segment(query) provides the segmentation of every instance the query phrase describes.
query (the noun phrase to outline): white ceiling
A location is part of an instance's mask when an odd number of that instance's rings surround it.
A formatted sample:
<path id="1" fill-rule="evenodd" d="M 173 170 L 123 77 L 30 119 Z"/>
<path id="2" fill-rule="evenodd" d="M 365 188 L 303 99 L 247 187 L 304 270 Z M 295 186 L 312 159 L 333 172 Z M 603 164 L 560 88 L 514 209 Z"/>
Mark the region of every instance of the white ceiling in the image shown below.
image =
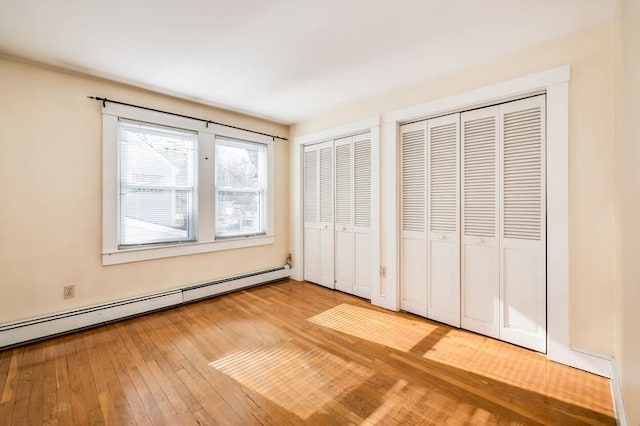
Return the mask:
<path id="1" fill-rule="evenodd" d="M 180 0 L 0 0 L 0 52 L 95 75 L 287 123 L 298 122 L 351 102 L 425 80 L 606 21 L 613 18 L 617 0 L 395 0 Z"/>

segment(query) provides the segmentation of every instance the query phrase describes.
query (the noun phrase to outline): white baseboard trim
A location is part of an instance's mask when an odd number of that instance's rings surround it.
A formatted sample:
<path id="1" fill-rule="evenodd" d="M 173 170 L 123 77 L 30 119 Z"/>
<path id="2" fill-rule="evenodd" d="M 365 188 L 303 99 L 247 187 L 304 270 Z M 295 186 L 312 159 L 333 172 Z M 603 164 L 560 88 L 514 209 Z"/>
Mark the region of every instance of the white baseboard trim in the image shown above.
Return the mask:
<path id="1" fill-rule="evenodd" d="M 268 269 L 188 286 L 173 290 L 131 298 L 121 300 L 10 323 L 0 325 L 0 350 L 77 330 L 91 327 L 166 308 L 173 307 L 186 303 L 255 286 L 282 279 L 290 276 L 290 268 L 285 265 Z"/>
<path id="2" fill-rule="evenodd" d="M 611 386 L 612 396 L 617 424 L 620 426 L 627 426 L 628 424 L 623 398 L 622 389 L 620 378 L 618 372 L 615 358 L 612 358 L 611 362 L 612 366 L 612 371 Z"/>
<path id="3" fill-rule="evenodd" d="M 576 368 L 598 375 L 611 379 L 612 377 L 612 358 L 608 356 L 597 354 L 580 349 L 571 348 L 569 354 L 569 365 Z"/>

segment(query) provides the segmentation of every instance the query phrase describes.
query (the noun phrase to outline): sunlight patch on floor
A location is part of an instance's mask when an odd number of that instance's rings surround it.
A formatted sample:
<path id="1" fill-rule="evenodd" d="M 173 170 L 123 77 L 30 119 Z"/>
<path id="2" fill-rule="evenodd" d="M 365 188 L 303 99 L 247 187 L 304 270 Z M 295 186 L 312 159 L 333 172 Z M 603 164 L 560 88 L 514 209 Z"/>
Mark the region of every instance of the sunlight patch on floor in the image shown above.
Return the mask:
<path id="1" fill-rule="evenodd" d="M 422 356 L 427 359 L 476 374 L 514 386 L 554 398 L 572 404 L 595 410 L 613 417 L 611 398 L 607 379 L 585 372 L 578 372 L 570 367 L 548 361 L 543 354 L 538 353 L 489 338 L 460 330 L 452 330 Z"/>
<path id="2" fill-rule="evenodd" d="M 372 342 L 396 349 L 400 351 L 407 352 L 439 327 L 422 321 L 404 318 L 370 309 L 344 303 L 307 319 L 312 323 L 338 331 Z"/>
<path id="3" fill-rule="evenodd" d="M 231 377 L 235 380 L 304 420 L 311 416 L 326 404 L 338 399 L 342 395 L 365 382 L 374 373 L 370 370 L 319 349 L 302 347 L 290 342 L 283 344 L 256 348 L 235 352 L 211 363 L 211 366 Z"/>

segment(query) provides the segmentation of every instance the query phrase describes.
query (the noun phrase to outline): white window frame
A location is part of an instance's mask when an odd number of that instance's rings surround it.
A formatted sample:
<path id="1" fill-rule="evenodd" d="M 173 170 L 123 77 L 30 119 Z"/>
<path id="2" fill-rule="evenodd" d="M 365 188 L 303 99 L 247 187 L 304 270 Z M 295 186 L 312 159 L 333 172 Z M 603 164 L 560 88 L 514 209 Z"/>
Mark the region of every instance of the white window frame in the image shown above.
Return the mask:
<path id="1" fill-rule="evenodd" d="M 267 179 L 267 158 L 264 158 L 264 161 L 260 161 L 260 168 L 259 170 L 261 187 L 257 190 L 242 188 L 237 188 L 229 189 L 235 192 L 257 193 L 260 205 L 266 206 L 269 189 Z M 260 212 L 260 221 L 262 228 L 258 232 L 252 233 L 224 235 L 220 235 L 216 228 L 215 237 L 216 240 L 226 240 L 234 238 L 257 236 L 265 235 L 267 226 L 267 218 L 265 208 L 263 207 Z M 268 147 L 264 144 L 251 141 L 247 141 L 228 138 L 224 138 L 217 134 L 215 142 L 216 146 L 220 142 L 227 142 L 251 145 L 252 144 L 257 146 L 262 145 L 266 148 L 265 157 L 268 157 Z M 215 203 L 218 199 L 218 195 L 221 190 L 216 180 L 214 187 L 214 203 L 215 207 L 214 220 L 217 225 L 218 218 L 218 205 Z"/>
<path id="2" fill-rule="evenodd" d="M 103 107 L 103 218 L 102 265 L 110 265 L 193 254 L 274 244 L 274 171 L 273 138 L 251 132 L 227 127 L 149 110 L 111 103 L 107 103 Z M 197 132 L 197 183 L 195 215 L 196 241 L 118 248 L 119 220 L 118 119 L 123 119 L 183 129 Z M 215 137 L 232 139 L 263 144 L 267 147 L 266 163 L 267 186 L 265 198 L 266 235 L 232 237 L 215 241 L 215 186 L 214 182 L 215 170 Z"/>

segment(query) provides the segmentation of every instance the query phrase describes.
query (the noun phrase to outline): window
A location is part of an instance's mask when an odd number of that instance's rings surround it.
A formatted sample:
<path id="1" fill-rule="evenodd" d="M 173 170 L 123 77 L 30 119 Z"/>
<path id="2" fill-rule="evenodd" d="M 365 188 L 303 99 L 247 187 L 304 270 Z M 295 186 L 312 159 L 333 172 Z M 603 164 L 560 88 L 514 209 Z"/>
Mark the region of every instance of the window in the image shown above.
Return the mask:
<path id="1" fill-rule="evenodd" d="M 135 122 L 119 120 L 119 179 L 120 185 L 119 247 L 186 241 L 193 241 L 195 237 L 195 169 L 197 133 Z"/>
<path id="2" fill-rule="evenodd" d="M 121 105 L 107 104 L 103 110 L 103 265 L 262 245 L 273 244 L 273 194 L 271 189 L 273 179 L 272 138 L 241 130 Z"/>
<path id="3" fill-rule="evenodd" d="M 265 233 L 265 205 L 266 181 L 265 177 L 266 161 L 266 146 L 262 144 L 243 142 L 226 139 L 216 139 L 216 145 L 215 156 L 216 160 L 215 171 L 216 238 L 223 238 L 244 235 L 260 235 Z"/>

